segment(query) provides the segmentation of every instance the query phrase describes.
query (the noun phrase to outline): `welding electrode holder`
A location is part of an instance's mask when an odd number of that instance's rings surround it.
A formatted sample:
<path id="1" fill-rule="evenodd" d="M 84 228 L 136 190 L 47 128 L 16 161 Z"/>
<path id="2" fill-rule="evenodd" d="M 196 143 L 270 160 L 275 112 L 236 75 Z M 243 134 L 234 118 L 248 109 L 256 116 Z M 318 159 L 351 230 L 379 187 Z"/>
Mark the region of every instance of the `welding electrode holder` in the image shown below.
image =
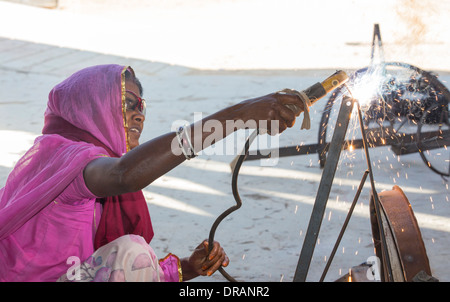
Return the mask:
<path id="1" fill-rule="evenodd" d="M 211 228 L 208 240 L 209 245 L 208 250 L 211 251 L 213 246 L 215 233 L 218 226 L 223 219 L 227 216 L 241 207 L 242 203 L 237 186 L 237 181 L 240 168 L 247 155 L 250 146 L 258 134 L 258 130 L 255 130 L 247 139 L 243 151 L 237 157 L 232 168 L 232 188 L 233 196 L 236 202 L 236 204 L 225 211 L 216 219 Z M 316 83 L 300 93 L 294 90 L 288 90 L 296 94 L 299 93 L 299 97 L 303 100 L 303 98 L 308 98 L 308 106 L 310 106 L 331 91 L 345 83 L 348 79 L 347 74 L 343 71 L 336 71 L 335 73 L 320 83 L 321 82 Z M 236 282 L 238 281 L 231 276 L 220 266 L 219 271 L 229 282 Z M 297 111 L 302 111 L 299 107 L 293 104 L 287 104 L 288 108 L 292 110 L 298 116 Z M 305 103 L 304 103 L 305 113 L 309 111 Z M 295 106 L 292 109 L 289 105 Z"/>
<path id="2" fill-rule="evenodd" d="M 300 92 L 295 90 L 287 89 L 282 90 L 282 92 L 287 93 L 292 93 L 297 95 L 302 101 L 304 105 L 304 111 L 298 106 L 294 104 L 287 104 L 286 106 L 294 112 L 298 116 L 302 111 L 307 112 L 308 108 L 331 91 L 335 89 L 343 84 L 348 81 L 348 77 L 346 73 L 342 70 L 338 70 L 322 82 L 318 82 L 306 89 Z"/>

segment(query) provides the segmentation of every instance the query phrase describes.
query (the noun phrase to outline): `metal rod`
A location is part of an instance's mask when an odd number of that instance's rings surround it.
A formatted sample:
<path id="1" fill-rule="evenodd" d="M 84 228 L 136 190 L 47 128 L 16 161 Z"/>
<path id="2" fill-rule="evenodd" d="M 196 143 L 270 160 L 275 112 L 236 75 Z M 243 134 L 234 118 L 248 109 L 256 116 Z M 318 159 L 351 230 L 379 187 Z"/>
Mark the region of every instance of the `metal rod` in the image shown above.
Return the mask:
<path id="1" fill-rule="evenodd" d="M 367 140 L 363 122 L 362 114 L 359 102 L 356 101 L 357 105 L 357 109 L 360 126 L 362 135 L 363 143 L 363 148 L 365 152 L 370 181 L 372 190 L 372 194 L 374 199 L 374 203 L 377 217 L 381 217 L 380 215 L 381 213 L 380 204 L 377 192 L 375 186 L 374 178 L 370 160 L 369 151 L 367 144 Z M 389 255 L 387 249 L 385 234 L 383 227 L 380 227 L 380 236 L 382 244 L 382 251 L 383 259 L 387 269 L 388 279 L 389 281 L 393 281 L 391 264 L 390 262 Z"/>
<path id="2" fill-rule="evenodd" d="M 416 133 L 411 133 L 407 134 L 403 133 L 393 133 L 389 132 L 383 139 L 383 141 L 380 139 L 369 138 L 369 147 L 382 147 L 391 146 L 392 151 L 397 155 L 401 155 L 419 152 L 421 151 L 434 149 L 440 147 L 429 143 L 421 143 L 422 149 L 418 150 Z M 266 149 L 253 151 L 244 159 L 247 161 L 268 158 L 273 154 L 277 154 L 278 157 L 283 157 L 301 155 L 314 154 L 320 152 L 328 152 L 330 143 L 329 142 L 321 144 L 312 144 L 293 146 L 280 147 L 279 149 Z M 442 135 L 444 138 L 442 144 L 450 145 L 450 130 L 444 130 L 442 131 L 432 131 L 421 133 L 424 135 L 430 136 L 435 135 Z M 363 148 L 363 139 L 352 139 L 344 142 L 344 149 L 351 145 L 355 149 Z"/>
<path id="3" fill-rule="evenodd" d="M 305 238 L 294 277 L 294 282 L 300 282 L 305 281 L 309 268 L 319 232 L 332 184 L 339 159 L 354 103 L 354 99 L 344 95 L 341 105 L 328 155 L 317 193 L 311 216 Z"/>
<path id="4" fill-rule="evenodd" d="M 372 44 L 371 51 L 371 65 L 374 65 L 374 61 L 375 51 L 376 46 L 378 46 L 380 61 L 380 63 L 384 63 L 384 51 L 382 43 L 381 35 L 380 31 L 379 24 L 374 24 L 374 28 Z M 378 42 L 376 45 L 376 41 Z"/>
<path id="5" fill-rule="evenodd" d="M 324 270 L 322 275 L 319 281 L 322 282 L 324 279 L 327 273 L 339 245 L 349 222 L 352 214 L 364 185 L 367 178 L 367 176 L 369 172 L 367 169 L 364 173 L 361 181 L 355 196 L 348 213 L 345 221 L 338 236 L 338 238 L 331 253 Z"/>

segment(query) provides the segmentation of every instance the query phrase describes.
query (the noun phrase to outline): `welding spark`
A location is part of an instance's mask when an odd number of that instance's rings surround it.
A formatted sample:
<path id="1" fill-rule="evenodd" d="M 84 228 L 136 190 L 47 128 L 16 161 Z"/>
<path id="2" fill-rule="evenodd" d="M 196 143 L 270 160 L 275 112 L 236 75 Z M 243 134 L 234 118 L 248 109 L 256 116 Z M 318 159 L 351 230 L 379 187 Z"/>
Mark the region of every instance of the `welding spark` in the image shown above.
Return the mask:
<path id="1" fill-rule="evenodd" d="M 367 107 L 373 99 L 379 95 L 383 84 L 385 81 L 385 77 L 383 74 L 383 68 L 379 66 L 372 68 L 363 74 L 355 78 L 351 83 L 347 83 L 347 87 L 350 91 L 353 98 L 357 100 L 362 107 Z"/>

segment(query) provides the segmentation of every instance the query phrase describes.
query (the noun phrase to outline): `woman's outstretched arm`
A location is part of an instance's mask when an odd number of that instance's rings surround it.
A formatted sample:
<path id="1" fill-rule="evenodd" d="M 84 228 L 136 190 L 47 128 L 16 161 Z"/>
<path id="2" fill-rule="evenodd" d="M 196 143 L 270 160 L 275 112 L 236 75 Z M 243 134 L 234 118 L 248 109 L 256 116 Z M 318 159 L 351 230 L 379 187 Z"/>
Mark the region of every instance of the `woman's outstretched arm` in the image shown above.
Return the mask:
<path id="1" fill-rule="evenodd" d="M 175 132 L 170 132 L 146 142 L 134 148 L 119 158 L 102 157 L 94 160 L 87 165 L 84 170 L 84 177 L 87 186 L 94 195 L 101 197 L 112 196 L 140 190 L 147 186 L 155 180 L 180 164 L 186 159 L 178 145 Z M 303 109 L 303 105 L 296 95 L 274 93 L 264 96 L 247 100 L 219 111 L 191 125 L 191 141 L 197 153 L 212 144 L 224 138 L 233 132 L 242 128 L 258 128 L 262 131 L 267 131 L 272 135 L 277 134 L 294 125 L 296 116 L 293 112 L 284 105 L 293 103 Z"/>

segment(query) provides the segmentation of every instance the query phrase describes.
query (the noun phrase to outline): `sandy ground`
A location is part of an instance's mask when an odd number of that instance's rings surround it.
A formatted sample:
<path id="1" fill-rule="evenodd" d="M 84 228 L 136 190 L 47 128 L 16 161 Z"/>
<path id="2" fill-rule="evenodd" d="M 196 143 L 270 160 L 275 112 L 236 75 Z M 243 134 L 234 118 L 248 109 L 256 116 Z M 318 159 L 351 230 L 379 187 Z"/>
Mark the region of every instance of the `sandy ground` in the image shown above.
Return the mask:
<path id="1" fill-rule="evenodd" d="M 338 1 L 323 0 L 319 1 L 191 1 L 126 1 L 126 5 L 116 1 L 77 1 L 64 0 L 58 9 L 51 10 L 0 1 L 0 139 L 0 186 L 5 183 L 9 171 L 41 131 L 48 93 L 52 87 L 82 67 L 105 63 L 131 64 L 144 85 L 144 97 L 150 100 L 143 141 L 171 130 L 175 122 L 181 120 L 192 121 L 241 100 L 266 94 L 286 87 L 301 89 L 324 79 L 338 68 L 349 72 L 369 64 L 373 24 L 380 23 L 386 60 L 406 62 L 438 73 L 442 82 L 447 85 L 450 75 L 448 14 L 450 1 Z M 322 173 L 317 154 L 280 158 L 274 167 L 259 161 L 247 162 L 241 170 L 239 187 L 244 206 L 222 223 L 215 238 L 223 244 L 232 261 L 227 271 L 241 281 L 292 281 Z M 226 140 L 225 146 L 233 151 L 222 155 L 219 148 L 206 149 L 197 159 L 186 162 L 148 186 L 145 190 L 156 234 L 152 245 L 160 258 L 169 252 L 184 256 L 206 237 L 216 217 L 234 203 L 231 191 L 230 163 L 243 141 L 243 135 Z M 417 153 L 398 157 L 387 146 L 370 149 L 378 191 L 389 189 L 395 184 L 401 186 L 411 203 L 420 227 L 434 277 L 449 282 L 450 204 L 448 198 L 448 182 L 427 168 Z M 362 149 L 342 152 L 307 281 L 319 280 L 366 166 Z M 365 261 L 374 254 L 369 217 L 369 188 L 366 184 L 326 280 L 331 281 L 346 273 L 350 267 Z M 311 108 L 312 126 L 311 130 L 300 130 L 301 121 L 277 138 L 280 146 L 316 143 L 325 99 Z M 219 273 L 209 278 L 198 277 L 195 281 L 225 281 Z M 352 118 L 350 129 L 358 127 Z M 265 143 L 262 137 L 258 142 L 263 148 Z"/>

